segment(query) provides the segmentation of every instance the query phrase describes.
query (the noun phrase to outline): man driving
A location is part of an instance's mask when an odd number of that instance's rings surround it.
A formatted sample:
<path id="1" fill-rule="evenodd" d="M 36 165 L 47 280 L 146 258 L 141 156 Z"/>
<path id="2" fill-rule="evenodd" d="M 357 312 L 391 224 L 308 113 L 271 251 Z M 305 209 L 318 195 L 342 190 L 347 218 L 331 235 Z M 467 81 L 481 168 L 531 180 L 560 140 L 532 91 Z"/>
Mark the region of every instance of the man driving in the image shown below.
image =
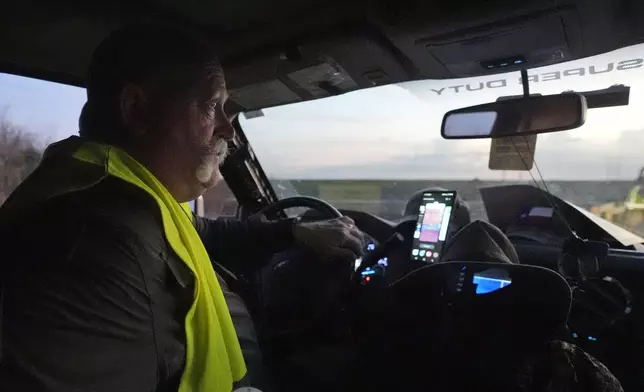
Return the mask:
<path id="1" fill-rule="evenodd" d="M 0 232 L 6 256 L 0 263 L 2 282 L 2 326 L 0 382 L 1 390 L 28 391 L 229 391 L 246 375 L 246 366 L 219 282 L 209 257 L 232 261 L 242 252 L 265 256 L 295 245 L 305 245 L 325 257 L 353 259 L 362 249 L 361 234 L 348 217 L 306 224 L 293 220 L 218 221 L 193 216 L 187 204 L 216 184 L 220 177 L 219 169 L 235 131 L 224 111 L 227 95 L 223 73 L 210 42 L 190 34 L 166 27 L 140 26 L 118 30 L 99 45 L 92 58 L 86 82 L 88 99 L 81 120 L 80 135 L 49 145 L 38 168 L 0 207 Z"/>

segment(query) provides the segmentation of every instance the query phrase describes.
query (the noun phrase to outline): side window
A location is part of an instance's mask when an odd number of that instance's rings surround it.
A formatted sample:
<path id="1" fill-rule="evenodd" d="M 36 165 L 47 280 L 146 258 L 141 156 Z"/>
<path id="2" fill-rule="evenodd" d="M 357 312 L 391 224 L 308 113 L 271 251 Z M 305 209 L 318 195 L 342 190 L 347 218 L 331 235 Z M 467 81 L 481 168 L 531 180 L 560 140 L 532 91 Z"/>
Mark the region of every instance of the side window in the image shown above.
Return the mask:
<path id="1" fill-rule="evenodd" d="M 13 191 L 36 167 L 42 155 L 44 145 L 39 142 L 37 136 L 29 133 L 24 129 L 15 125 L 4 115 L 0 114 L 0 148 L 0 204 L 2 204 L 5 200 Z"/>
<path id="2" fill-rule="evenodd" d="M 78 132 L 78 115 L 86 99 L 85 90 L 77 87 L 7 74 L 0 73 L 0 205 L 37 165 L 46 146 L 55 141 L 66 138 Z"/>
<path id="3" fill-rule="evenodd" d="M 86 100 L 86 89 L 41 80 L 0 73 L 0 205 L 37 165 L 46 146 L 51 143 L 78 134 L 78 116 Z M 204 203 L 205 215 L 212 218 L 223 216 L 231 217 L 236 215 L 238 204 L 225 182 L 221 181 L 218 185 L 204 193 Z"/>
<path id="4" fill-rule="evenodd" d="M 204 209 L 205 216 L 209 218 L 228 217 L 233 217 L 237 215 L 238 203 L 225 181 L 222 181 L 212 188 L 207 191 L 203 196 L 204 202 Z"/>

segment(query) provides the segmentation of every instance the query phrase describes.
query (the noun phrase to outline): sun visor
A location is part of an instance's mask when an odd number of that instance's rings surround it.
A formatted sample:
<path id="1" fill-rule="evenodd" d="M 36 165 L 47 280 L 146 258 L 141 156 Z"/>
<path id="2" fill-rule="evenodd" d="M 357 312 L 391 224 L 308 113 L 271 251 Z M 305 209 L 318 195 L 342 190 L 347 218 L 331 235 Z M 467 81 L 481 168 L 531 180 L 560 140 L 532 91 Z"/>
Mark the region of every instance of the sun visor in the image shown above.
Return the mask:
<path id="1" fill-rule="evenodd" d="M 290 73 L 286 76 L 301 88 L 310 93 L 314 98 L 318 98 L 336 95 L 358 89 L 358 85 L 351 77 L 345 69 L 336 63 L 332 64 L 326 62 Z"/>
<path id="2" fill-rule="evenodd" d="M 302 99 L 291 89 L 278 79 L 274 79 L 269 81 L 253 84 L 230 90 L 229 95 L 232 100 L 247 110 L 259 109 L 277 105 L 293 103 Z"/>
<path id="3" fill-rule="evenodd" d="M 229 90 L 230 99 L 247 111 L 293 103 L 308 99 L 320 98 L 337 95 L 359 89 L 360 87 L 344 68 L 337 63 L 329 59 L 329 61 L 317 62 L 312 65 L 289 72 L 279 72 L 278 77 Z"/>

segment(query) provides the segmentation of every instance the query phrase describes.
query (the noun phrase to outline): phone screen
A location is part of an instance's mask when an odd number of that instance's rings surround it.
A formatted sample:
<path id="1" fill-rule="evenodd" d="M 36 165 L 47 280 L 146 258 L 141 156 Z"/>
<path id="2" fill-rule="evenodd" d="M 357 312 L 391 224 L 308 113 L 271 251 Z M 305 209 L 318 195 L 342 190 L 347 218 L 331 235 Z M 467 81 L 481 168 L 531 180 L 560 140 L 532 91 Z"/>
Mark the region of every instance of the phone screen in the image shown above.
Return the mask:
<path id="1" fill-rule="evenodd" d="M 439 260 L 446 237 L 454 206 L 456 195 L 456 191 L 428 191 L 423 194 L 423 200 L 419 208 L 417 224 L 415 230 L 412 245 L 411 255 L 412 259 L 432 263 Z"/>

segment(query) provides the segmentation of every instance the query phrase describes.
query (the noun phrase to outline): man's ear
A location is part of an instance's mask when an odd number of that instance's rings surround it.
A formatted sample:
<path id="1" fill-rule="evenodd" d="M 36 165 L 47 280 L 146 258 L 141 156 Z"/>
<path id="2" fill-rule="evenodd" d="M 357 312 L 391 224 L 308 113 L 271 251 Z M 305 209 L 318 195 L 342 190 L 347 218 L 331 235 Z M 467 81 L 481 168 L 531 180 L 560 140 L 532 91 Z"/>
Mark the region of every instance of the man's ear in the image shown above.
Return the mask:
<path id="1" fill-rule="evenodd" d="M 148 122 L 149 101 L 145 91 L 139 86 L 132 84 L 126 84 L 122 90 L 120 95 L 119 104 L 121 119 L 126 128 L 135 136 L 141 136 L 147 132 Z"/>

